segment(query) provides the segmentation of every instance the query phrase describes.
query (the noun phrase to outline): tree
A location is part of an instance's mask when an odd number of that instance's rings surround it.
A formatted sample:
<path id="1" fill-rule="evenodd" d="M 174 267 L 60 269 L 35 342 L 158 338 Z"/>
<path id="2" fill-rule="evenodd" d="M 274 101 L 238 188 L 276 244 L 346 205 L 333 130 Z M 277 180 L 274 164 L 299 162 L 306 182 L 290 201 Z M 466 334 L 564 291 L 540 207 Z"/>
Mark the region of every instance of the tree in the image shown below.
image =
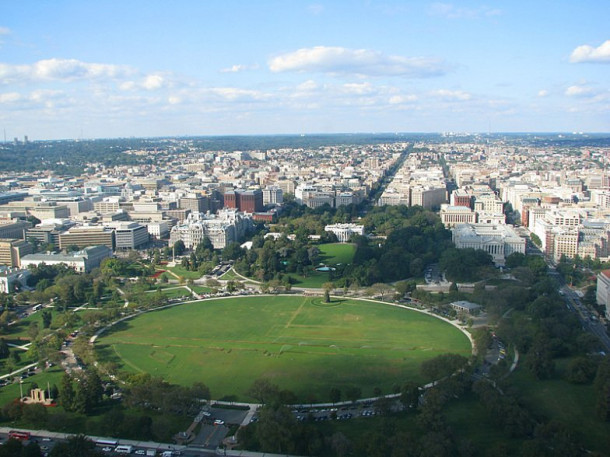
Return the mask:
<path id="1" fill-rule="evenodd" d="M 359 387 L 353 386 L 346 389 L 345 394 L 346 398 L 351 401 L 354 402 L 360 398 L 362 394 L 361 390 Z"/>
<path id="2" fill-rule="evenodd" d="M 333 404 L 336 403 L 338 403 L 341 399 L 341 390 L 337 388 L 331 388 L 330 393 L 330 399 Z"/>
<path id="3" fill-rule="evenodd" d="M 401 389 L 400 401 L 404 406 L 408 408 L 417 406 L 419 398 L 420 393 L 419 388 L 414 382 L 407 382 Z"/>
<path id="4" fill-rule="evenodd" d="M 42 318 L 43 328 L 45 329 L 50 327 L 52 320 L 52 313 L 50 310 L 44 309 L 41 314 Z"/>
<path id="5" fill-rule="evenodd" d="M 97 449 L 95 443 L 85 436 L 84 435 L 70 436 L 66 442 L 57 442 L 49 454 L 50 457 L 101 457 L 105 455 L 102 451 Z"/>
<path id="6" fill-rule="evenodd" d="M 537 338 L 533 343 L 526 356 L 525 364 L 530 371 L 539 379 L 547 379 L 552 376 L 554 369 L 554 363 L 549 341 L 542 338 Z"/>
<path id="7" fill-rule="evenodd" d="M 367 289 L 367 293 L 372 296 L 379 296 L 382 301 L 385 296 L 390 294 L 394 289 L 390 285 L 382 283 L 375 283 Z"/>
<path id="8" fill-rule="evenodd" d="M 4 359 L 8 357 L 9 357 L 10 351 L 9 347 L 4 338 L 0 338 L 0 359 Z"/>
<path id="9" fill-rule="evenodd" d="M 29 324 L 28 329 L 28 335 L 31 341 L 35 340 L 39 333 L 39 327 L 38 322 L 33 321 Z"/>
<path id="10" fill-rule="evenodd" d="M 184 242 L 181 240 L 179 240 L 175 242 L 173 246 L 173 251 L 175 255 L 179 256 L 183 254 L 186 248 Z"/>
<path id="11" fill-rule="evenodd" d="M 596 372 L 596 364 L 590 359 L 586 357 L 576 357 L 570 361 L 566 369 L 565 378 L 570 382 L 576 384 L 583 384 L 591 382 L 595 376 Z"/>
<path id="12" fill-rule="evenodd" d="M 259 419 L 256 429 L 256 438 L 260 444 L 262 452 L 271 452 L 280 454 L 295 453 L 297 425 L 296 419 L 289 409 L 280 404 L 267 404 L 259 410 Z"/>
<path id="13" fill-rule="evenodd" d="M 11 350 L 9 357 L 9 359 L 14 365 L 18 365 L 21 361 L 21 357 L 17 349 L 16 349 L 12 351 Z"/>
<path id="14" fill-rule="evenodd" d="M 468 360 L 464 357 L 460 355 L 447 353 L 448 354 L 442 354 L 432 359 L 427 360 L 422 363 L 420 369 L 421 373 L 428 379 L 437 380 L 449 376 L 465 366 Z"/>
<path id="15" fill-rule="evenodd" d="M 269 401 L 273 398 L 277 397 L 279 390 L 277 385 L 273 384 L 267 379 L 261 378 L 255 380 L 247 392 L 248 395 L 256 399 L 263 404 Z"/>
<path id="16" fill-rule="evenodd" d="M 222 259 L 226 261 L 227 260 L 236 260 L 243 256 L 245 253 L 244 249 L 241 248 L 239 243 L 235 242 L 231 242 L 223 249 L 222 254 Z"/>
<path id="17" fill-rule="evenodd" d="M 73 411 L 74 406 L 75 394 L 71 376 L 67 373 L 64 373 L 61 380 L 60 398 L 60 402 L 66 411 Z"/>

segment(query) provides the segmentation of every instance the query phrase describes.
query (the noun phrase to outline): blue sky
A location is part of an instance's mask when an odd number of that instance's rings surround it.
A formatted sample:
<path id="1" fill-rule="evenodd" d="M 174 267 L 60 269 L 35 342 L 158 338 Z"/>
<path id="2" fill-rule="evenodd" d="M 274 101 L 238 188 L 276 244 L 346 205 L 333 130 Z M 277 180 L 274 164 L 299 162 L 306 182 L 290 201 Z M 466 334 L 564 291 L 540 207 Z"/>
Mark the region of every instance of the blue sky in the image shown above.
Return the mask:
<path id="1" fill-rule="evenodd" d="M 27 135 L 32 139 L 189 135 L 357 132 L 416 132 L 559 131 L 610 132 L 610 2 L 606 0 L 552 1 L 527 0 L 431 2 L 427 1 L 250 1 L 123 0 L 119 1 L 3 0 L 0 21 L 0 127 L 10 139 Z"/>

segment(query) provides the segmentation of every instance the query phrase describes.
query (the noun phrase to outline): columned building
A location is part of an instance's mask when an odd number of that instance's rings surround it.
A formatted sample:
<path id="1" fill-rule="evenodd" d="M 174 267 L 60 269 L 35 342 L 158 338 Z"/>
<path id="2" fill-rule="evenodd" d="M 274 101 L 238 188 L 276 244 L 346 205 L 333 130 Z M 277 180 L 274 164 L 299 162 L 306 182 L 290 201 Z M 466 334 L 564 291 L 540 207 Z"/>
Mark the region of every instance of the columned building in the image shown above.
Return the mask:
<path id="1" fill-rule="evenodd" d="M 468 207 L 462 205 L 456 206 L 455 206 L 445 204 L 441 205 L 440 214 L 441 220 L 446 228 L 451 228 L 458 224 L 464 224 L 462 223 L 473 224 L 477 222 L 477 214 Z"/>
<path id="2" fill-rule="evenodd" d="M 458 224 L 452 230 L 452 236 L 454 244 L 460 249 L 469 248 L 484 250 L 491 255 L 496 266 L 505 266 L 505 258 L 514 252 L 525 253 L 526 249 L 526 240 L 518 235 L 511 226 L 503 225 L 471 224 Z"/>
<path id="3" fill-rule="evenodd" d="M 359 225 L 355 224 L 337 224 L 329 225 L 325 226 L 325 231 L 334 233 L 340 242 L 347 242 L 354 235 L 364 235 L 364 226 Z"/>

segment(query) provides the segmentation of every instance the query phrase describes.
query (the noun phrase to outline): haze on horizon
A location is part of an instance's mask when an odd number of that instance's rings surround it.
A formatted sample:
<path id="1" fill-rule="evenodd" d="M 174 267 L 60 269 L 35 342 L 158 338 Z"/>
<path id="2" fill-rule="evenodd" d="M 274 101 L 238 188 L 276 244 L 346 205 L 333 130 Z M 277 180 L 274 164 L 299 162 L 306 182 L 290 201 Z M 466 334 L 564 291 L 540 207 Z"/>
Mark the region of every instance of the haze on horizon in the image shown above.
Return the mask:
<path id="1" fill-rule="evenodd" d="M 90 2 L 59 0 L 52 2 L 5 1 L 0 22 L 0 127 L 9 139 L 26 135 L 33 139 L 89 138 L 357 132 L 431 132 L 454 131 L 485 132 L 610 132 L 610 34 L 607 26 L 610 4 L 605 0 L 540 2 L 462 1 L 453 3 L 425 1 L 314 1 L 310 2 L 260 1 L 122 1 Z"/>

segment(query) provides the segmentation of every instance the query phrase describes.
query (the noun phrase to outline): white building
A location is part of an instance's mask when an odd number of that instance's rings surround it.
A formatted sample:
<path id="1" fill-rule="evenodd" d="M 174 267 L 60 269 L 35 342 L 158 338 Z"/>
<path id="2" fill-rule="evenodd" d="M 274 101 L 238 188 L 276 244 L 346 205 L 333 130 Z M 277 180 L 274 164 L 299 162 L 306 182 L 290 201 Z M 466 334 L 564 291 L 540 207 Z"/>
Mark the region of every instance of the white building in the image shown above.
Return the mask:
<path id="1" fill-rule="evenodd" d="M 162 238 L 168 235 L 170 231 L 168 223 L 165 221 L 161 221 L 157 222 L 153 222 L 145 224 L 145 225 L 150 236 L 152 236 L 158 239 Z"/>
<path id="2" fill-rule="evenodd" d="M 426 209 L 431 209 L 440 207 L 441 204 L 447 202 L 447 194 L 446 187 L 435 187 L 431 185 L 417 185 L 410 188 L 411 195 L 410 202 L 410 206 L 421 206 Z"/>
<path id="3" fill-rule="evenodd" d="M 19 283 L 26 286 L 27 280 L 31 275 L 28 269 L 22 268 L 23 269 L 0 266 L 0 293 L 9 293 L 13 292 L 15 283 Z"/>
<path id="4" fill-rule="evenodd" d="M 458 224 L 452 230 L 452 236 L 454 244 L 460 249 L 469 248 L 484 250 L 491 255 L 496 266 L 504 266 L 506 257 L 514 252 L 525 253 L 526 249 L 526 240 L 518 235 L 512 227 L 507 225 L 465 224 Z"/>
<path id="5" fill-rule="evenodd" d="M 220 210 L 217 215 L 211 215 L 195 212 L 189 214 L 184 224 L 173 227 L 170 233 L 170 245 L 181 239 L 187 249 L 195 249 L 200 242 L 206 237 L 210 240 L 215 249 L 222 249 L 232 242 L 237 241 L 245 235 L 252 225 L 252 218 L 250 215 L 230 209 Z"/>
<path id="6" fill-rule="evenodd" d="M 283 193 L 282 189 L 278 186 L 268 186 L 262 190 L 263 196 L 263 205 L 279 204 L 283 203 Z"/>
<path id="7" fill-rule="evenodd" d="M 469 224 L 473 224 L 477 222 L 477 216 L 475 212 L 464 206 L 456 206 L 445 204 L 441 205 L 440 214 L 441 220 L 446 228 L 451 228 L 458 224 L 468 223 Z"/>
<path id="8" fill-rule="evenodd" d="M 604 305 L 606 308 L 606 317 L 610 319 L 610 270 L 604 270 L 597 275 L 597 283 L 596 300 L 599 305 Z"/>
<path id="9" fill-rule="evenodd" d="M 504 204 L 495 194 L 491 193 L 492 194 L 485 194 L 478 196 L 475 200 L 474 207 L 475 211 L 480 212 L 484 212 L 496 214 L 503 214 L 504 210 Z"/>
<path id="10" fill-rule="evenodd" d="M 115 229 L 115 247 L 117 250 L 124 249 L 136 249 L 144 245 L 149 242 L 149 234 L 146 227 L 136 222 L 119 222 L 115 223 L 110 223 L 106 225 Z"/>
<path id="11" fill-rule="evenodd" d="M 102 245 L 87 247 L 80 251 L 69 253 L 70 254 L 56 253 L 45 254 L 39 253 L 26 255 L 21 260 L 22 267 L 26 268 L 30 265 L 38 265 L 42 263 L 49 265 L 65 264 L 69 267 L 73 268 L 78 272 L 89 272 L 94 268 L 99 267 L 103 259 L 107 258 L 112 256 L 112 250 L 106 246 Z"/>
<path id="12" fill-rule="evenodd" d="M 359 225 L 355 224 L 349 224 L 337 224 L 329 225 L 325 226 L 325 231 L 334 233 L 337 237 L 340 242 L 347 242 L 354 235 L 364 235 L 364 226 Z"/>

